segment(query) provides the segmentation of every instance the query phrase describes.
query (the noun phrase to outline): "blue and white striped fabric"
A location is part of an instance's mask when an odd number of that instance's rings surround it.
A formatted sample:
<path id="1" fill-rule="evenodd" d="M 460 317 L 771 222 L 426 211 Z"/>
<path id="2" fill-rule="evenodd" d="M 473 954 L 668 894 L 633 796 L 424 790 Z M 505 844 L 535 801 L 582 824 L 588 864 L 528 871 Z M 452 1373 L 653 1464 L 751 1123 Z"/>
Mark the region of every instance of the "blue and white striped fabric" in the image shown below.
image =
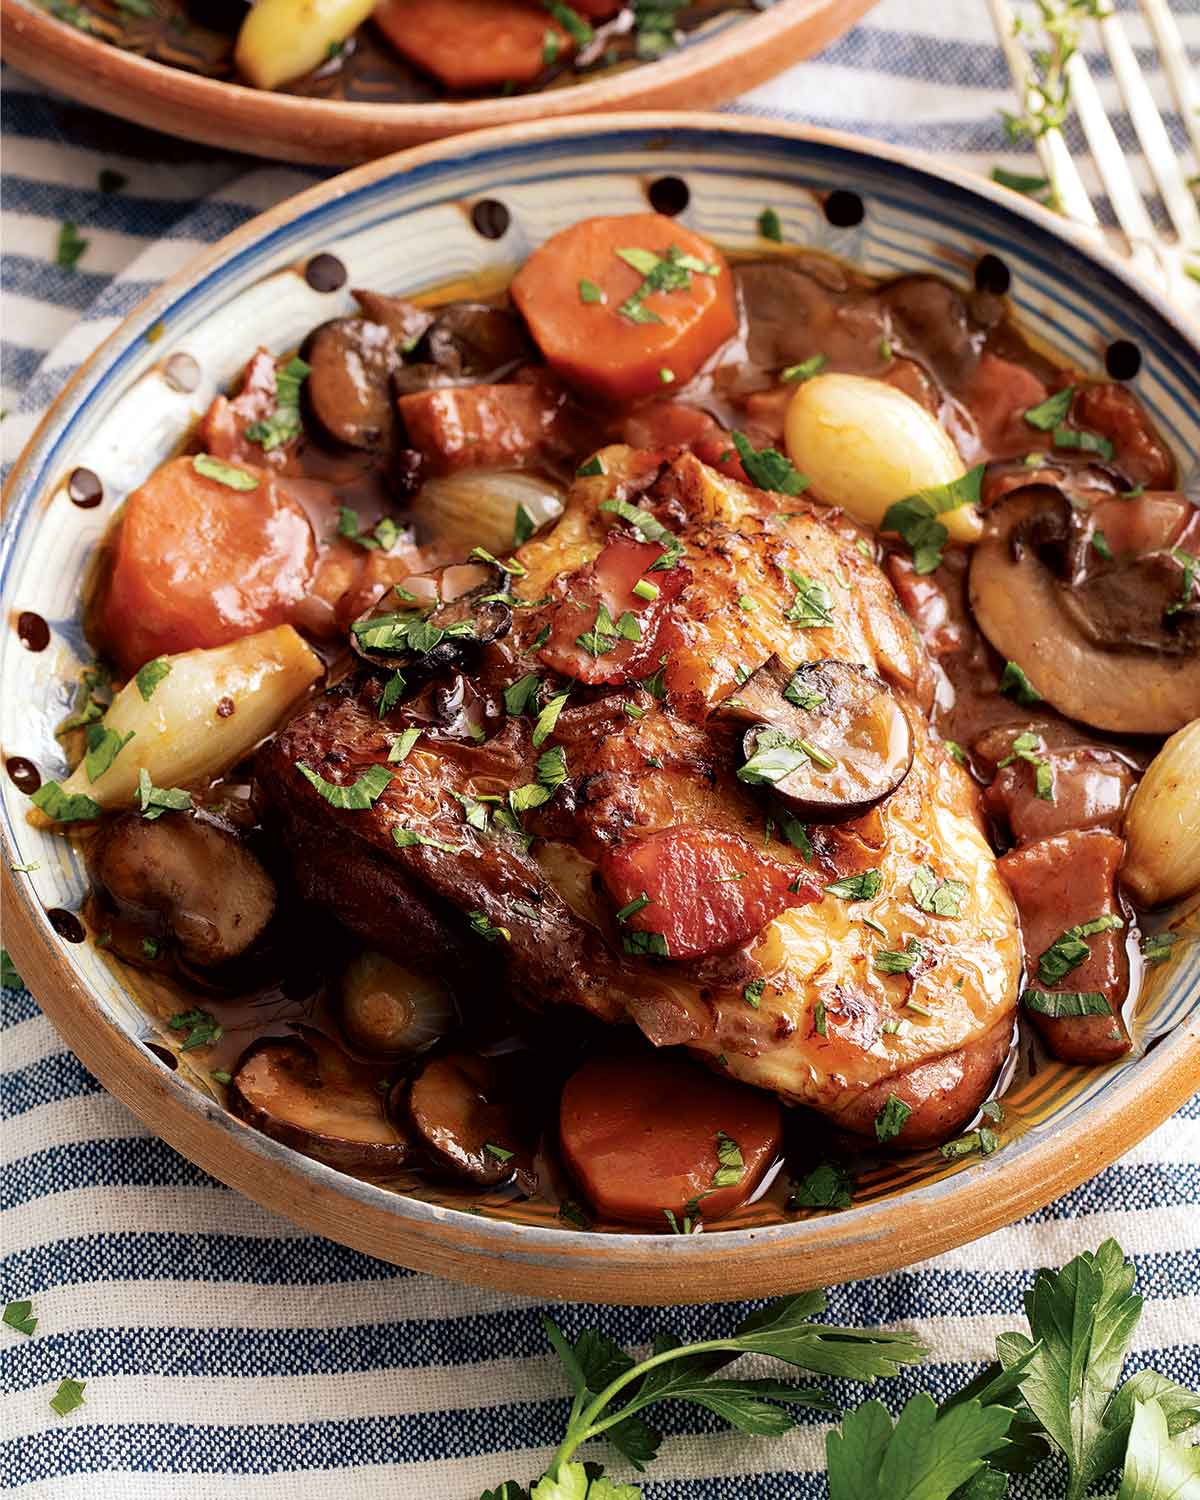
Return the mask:
<path id="1" fill-rule="evenodd" d="M 532 1301 L 405 1272 L 304 1234 L 212 1181 L 146 1132 L 68 1053 L 27 992 L 8 989 L 0 1009 L 0 1106 L 3 1110 L 4 1300 L 32 1296 L 40 1324 L 32 1340 L 0 1326 L 5 1398 L 0 1483 L 33 1497 L 120 1500 L 474 1500 L 484 1486 L 541 1472 L 568 1407 Z M 85 356 L 150 287 L 248 217 L 318 178 L 314 170 L 268 167 L 175 143 L 72 106 L 8 72 L 2 98 L 6 179 L 2 445 L 10 463 L 46 405 Z M 1132 1359 L 1200 1389 L 1200 1097 L 1121 1162 L 1029 1220 L 932 1262 L 831 1292 L 831 1316 L 839 1322 L 916 1329 L 936 1351 L 928 1365 L 882 1389 L 891 1404 L 922 1386 L 938 1394 L 961 1384 L 989 1354 L 996 1333 L 1020 1324 L 1020 1296 L 1034 1272 L 1114 1235 L 1134 1258 L 1146 1307 Z M 940 152 L 966 166 L 1029 165 L 1007 149 L 997 111 L 1012 101 L 983 0 L 887 0 L 831 49 L 739 102 L 739 111 L 806 119 Z M 650 1500 L 801 1500 L 822 1495 L 823 1424 L 810 1416 L 787 1439 L 745 1439 L 690 1409 L 676 1414 L 645 1491 Z M 572 1335 L 589 1324 L 636 1348 L 665 1326 L 688 1338 L 729 1327 L 746 1309 L 732 1305 L 667 1312 L 565 1305 L 553 1314 Z M 69 218 L 90 244 L 74 272 L 53 265 L 58 227 Z M 87 1381 L 85 1407 L 62 1419 L 46 1403 L 65 1375 Z M 1049 1469 L 1014 1492 L 1029 1500 L 1062 1495 L 1062 1476 Z M 1173 0 L 1191 47 L 1200 50 L 1200 0 Z M 102 168 L 128 179 L 117 193 L 98 190 Z M 1112 84 L 1100 56 L 1093 60 L 1103 90 Z M 848 1386 L 835 1393 L 849 1404 L 865 1394 Z M 1181 148 L 1181 122 L 1167 114 Z"/>

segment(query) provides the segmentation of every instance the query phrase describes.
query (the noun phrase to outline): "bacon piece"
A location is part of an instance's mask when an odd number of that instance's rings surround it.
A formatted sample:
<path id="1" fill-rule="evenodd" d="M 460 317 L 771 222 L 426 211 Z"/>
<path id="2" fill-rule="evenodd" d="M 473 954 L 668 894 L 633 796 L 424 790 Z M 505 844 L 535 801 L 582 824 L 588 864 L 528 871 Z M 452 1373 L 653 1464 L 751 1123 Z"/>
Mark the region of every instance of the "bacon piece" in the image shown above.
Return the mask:
<path id="1" fill-rule="evenodd" d="M 1115 464 L 1129 479 L 1131 483 L 1153 490 L 1166 490 L 1172 487 L 1175 469 L 1173 458 L 1152 427 L 1149 417 L 1135 396 L 1124 386 L 1114 383 L 1098 383 L 1082 387 L 1075 396 L 1071 416 L 1074 424 L 1107 437 L 1113 443 Z"/>
<path id="2" fill-rule="evenodd" d="M 601 876 L 612 898 L 621 909 L 644 894 L 650 901 L 623 923 L 624 931 L 661 934 L 671 959 L 695 958 L 746 943 L 783 910 L 820 900 L 823 888 L 808 874 L 766 856 L 740 835 L 697 827 L 677 827 L 664 830 L 607 852 L 600 862 Z"/>
<path id="3" fill-rule="evenodd" d="M 529 461 L 539 450 L 560 451 L 563 442 L 554 434 L 564 400 L 561 390 L 547 379 L 502 384 L 436 388 L 401 396 L 397 403 L 411 446 L 421 453 L 434 471 L 444 473 L 464 468 L 515 467 Z"/>
<path id="4" fill-rule="evenodd" d="M 626 534 L 616 534 L 593 561 L 569 580 L 569 593 L 550 610 L 550 635 L 540 651 L 541 660 L 548 666 L 589 684 L 623 684 L 656 673 L 662 654 L 679 640 L 670 605 L 691 579 L 691 572 L 679 565 L 658 572 L 649 571 L 666 550 L 656 542 L 640 542 Z M 620 634 L 598 636 L 595 645 L 610 648 L 598 654 L 579 644 L 579 637 L 594 633 L 601 605 L 606 609 L 615 628 L 626 613 L 634 615 L 639 638 L 631 640 Z M 644 578 L 658 589 L 657 599 L 646 600 L 634 593 L 634 587 Z"/>
<path id="5" fill-rule="evenodd" d="M 1024 413 L 1046 399 L 1047 387 L 1026 367 L 1004 359 L 988 351 L 982 355 L 967 388 L 965 399 L 975 421 L 983 456 L 993 458 L 1026 453 L 1048 445 L 1048 436 L 1024 421 Z"/>
<path id="6" fill-rule="evenodd" d="M 276 364 L 274 356 L 267 349 L 259 349 L 247 364 L 241 388 L 236 397 L 216 396 L 202 421 L 200 430 L 202 450 L 222 460 L 285 471 L 289 469 L 293 443 L 284 444 L 269 451 L 245 437 L 245 430 L 254 423 L 269 418 L 275 411 L 277 399 Z"/>

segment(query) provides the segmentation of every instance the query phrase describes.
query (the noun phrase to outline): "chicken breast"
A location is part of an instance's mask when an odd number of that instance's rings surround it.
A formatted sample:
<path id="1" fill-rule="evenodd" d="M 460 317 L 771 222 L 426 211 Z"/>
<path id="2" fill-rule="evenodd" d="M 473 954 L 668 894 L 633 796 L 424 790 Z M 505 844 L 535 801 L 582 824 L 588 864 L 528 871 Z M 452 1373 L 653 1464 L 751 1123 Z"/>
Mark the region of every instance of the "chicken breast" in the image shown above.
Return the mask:
<path id="1" fill-rule="evenodd" d="M 397 872 L 396 922 L 377 898 L 371 905 L 372 942 L 401 952 L 419 901 L 422 931 L 446 930 L 504 965 L 514 992 L 529 1005 L 579 1004 L 606 1021 L 633 1020 L 655 1045 L 682 1045 L 738 1078 L 868 1133 L 891 1092 L 910 1105 L 906 1144 L 947 1135 L 976 1107 L 1008 1048 L 1022 957 L 1014 907 L 984 835 L 975 787 L 926 727 L 933 680 L 924 652 L 868 546 L 836 513 L 734 482 L 685 454 L 607 448 L 584 467 L 557 526 L 518 549 L 512 629 L 460 663 L 461 680 L 423 691 L 379 715 L 383 678 L 367 676 L 329 695 L 263 751 L 258 778 L 279 809 L 287 838 L 312 861 L 323 828 L 369 853 L 376 889 L 383 868 Z M 857 818 L 805 826 L 771 791 L 740 778 L 741 736 L 715 708 L 773 654 L 788 665 L 833 660 L 871 669 L 889 686 L 910 721 L 915 758 L 899 788 Z M 393 778 L 371 806 L 336 808 L 318 781 L 345 787 L 381 764 Z M 445 711 L 468 690 L 484 718 L 481 743 Z M 523 714 L 505 712 L 504 690 L 534 674 L 543 684 Z M 414 724 L 424 731 L 404 760 L 387 761 L 401 731 Z M 567 692 L 552 729 L 534 735 L 540 707 Z M 317 894 L 331 900 L 327 868 Z"/>

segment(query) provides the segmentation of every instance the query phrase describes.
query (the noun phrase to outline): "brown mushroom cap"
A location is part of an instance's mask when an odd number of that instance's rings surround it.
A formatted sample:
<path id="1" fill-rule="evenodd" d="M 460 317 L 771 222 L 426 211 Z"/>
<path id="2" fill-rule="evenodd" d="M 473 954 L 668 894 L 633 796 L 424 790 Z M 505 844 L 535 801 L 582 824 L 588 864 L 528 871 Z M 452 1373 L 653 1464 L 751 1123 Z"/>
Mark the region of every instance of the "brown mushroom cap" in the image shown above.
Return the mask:
<path id="1" fill-rule="evenodd" d="M 501 568 L 489 563 L 450 564 L 429 573 L 406 579 L 403 586 L 408 599 L 389 591 L 351 627 L 351 645 L 358 655 L 377 666 L 400 670 L 414 682 L 474 659 L 481 648 L 508 634 L 512 624 L 512 606 L 496 595 L 504 593 L 507 577 Z M 422 613 L 427 630 L 418 639 L 418 647 L 413 649 L 405 632 L 391 628 L 413 618 L 414 610 Z"/>
<path id="2" fill-rule="evenodd" d="M 195 965 L 208 968 L 239 956 L 261 935 L 276 907 L 275 883 L 254 855 L 233 833 L 204 818 L 171 815 L 151 822 L 129 813 L 100 829 L 89 853 L 89 866 L 94 882 L 121 915 L 142 926 L 173 937 L 183 958 Z"/>
<path id="3" fill-rule="evenodd" d="M 769 784 L 779 799 L 800 817 L 827 824 L 857 817 L 897 789 L 911 768 L 914 741 L 906 712 L 886 684 L 864 666 L 833 660 L 804 663 L 792 670 L 774 654 L 713 711 L 712 717 L 746 727 L 742 750 L 749 763 L 758 750 L 781 738 L 805 748 L 789 757 L 798 763 L 784 774 L 758 776 L 750 763 L 738 774 L 746 782 Z"/>
<path id="4" fill-rule="evenodd" d="M 373 449 L 384 446 L 390 437 L 395 417 L 390 380 L 401 359 L 389 328 L 365 319 L 344 317 L 322 324 L 309 334 L 299 352 L 311 369 L 304 386 L 305 408 L 321 429 L 336 442 L 355 448 Z"/>
<path id="5" fill-rule="evenodd" d="M 387 1117 L 383 1097 L 375 1086 L 377 1071 L 357 1066 L 334 1045 L 313 1031 L 303 1036 L 259 1038 L 246 1049 L 233 1070 L 228 1089 L 228 1106 L 236 1116 L 265 1134 L 327 1164 L 348 1171 L 387 1172 L 399 1167 L 410 1154 L 410 1139 Z"/>
<path id="6" fill-rule="evenodd" d="M 969 578 L 970 600 L 975 619 L 995 650 L 1021 667 L 1038 693 L 1064 715 L 1098 728 L 1129 734 L 1167 734 L 1200 715 L 1200 650 L 1186 648 L 1193 625 L 1165 612 L 1164 563 L 1159 554 L 1129 559 L 1081 574 L 1069 527 L 1076 524 L 1056 490 L 1038 486 L 1011 494 L 989 512 L 986 533 L 973 552 Z"/>
<path id="7" fill-rule="evenodd" d="M 520 1141 L 512 1107 L 498 1069 L 492 1060 L 469 1054 L 453 1054 L 430 1060 L 412 1083 L 408 1096 L 408 1110 L 413 1129 L 438 1163 L 456 1174 L 484 1186 L 494 1186 L 512 1176 Z"/>

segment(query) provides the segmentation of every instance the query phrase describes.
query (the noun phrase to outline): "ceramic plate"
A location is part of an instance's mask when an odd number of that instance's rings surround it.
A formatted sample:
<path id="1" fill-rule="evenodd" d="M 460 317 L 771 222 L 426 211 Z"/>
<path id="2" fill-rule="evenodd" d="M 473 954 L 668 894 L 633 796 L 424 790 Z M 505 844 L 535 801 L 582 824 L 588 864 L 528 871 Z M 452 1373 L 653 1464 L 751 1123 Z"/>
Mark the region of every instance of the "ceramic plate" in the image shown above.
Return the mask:
<path id="1" fill-rule="evenodd" d="M 695 108 L 718 104 L 742 94 L 835 40 L 874 4 L 874 0 L 780 0 L 759 11 L 749 5 L 713 16 L 663 58 L 565 86 L 517 96 L 411 104 L 347 102 L 258 90 L 170 67 L 116 47 L 51 16 L 31 0 L 0 0 L 6 62 L 76 100 L 142 125 L 202 143 L 280 160 L 339 165 L 368 160 L 405 146 L 475 129 L 597 110 Z"/>
<path id="2" fill-rule="evenodd" d="M 90 555 L 123 496 L 169 453 L 259 342 L 284 352 L 318 321 L 352 311 L 351 285 L 409 294 L 450 280 L 493 279 L 555 231 L 589 215 L 639 211 L 669 178 L 687 224 L 731 250 L 756 246 L 756 218 L 767 203 L 778 211 L 787 241 L 822 248 L 879 275 L 928 270 L 965 284 L 985 254 L 1003 263 L 1019 319 L 1059 356 L 1085 369 L 1101 368 L 1108 343 L 1131 338 L 1143 354 L 1135 390 L 1179 457 L 1200 453 L 1200 355 L 1171 312 L 1112 263 L 1084 250 L 1054 217 L 1006 192 L 889 150 L 825 133 L 692 114 L 649 125 L 621 116 L 532 125 L 414 151 L 334 179 L 252 222 L 158 291 L 93 357 L 59 399 L 13 472 L 1 564 L 7 628 L 0 637 L 0 731 L 7 760 L 23 756 L 48 776 L 64 772 L 54 734 L 84 655 L 78 606 Z M 28 802 L 9 774 L 2 783 L 7 944 L 48 1013 L 86 1064 L 157 1132 L 211 1173 L 303 1225 L 389 1260 L 535 1293 L 645 1302 L 761 1295 L 851 1276 L 886 1271 L 979 1235 L 1044 1203 L 1099 1170 L 1178 1107 L 1200 1080 L 1200 947 L 1194 932 L 1149 976 L 1134 1023 L 1135 1053 L 1115 1066 L 1084 1070 L 1045 1060 L 1019 1069 L 1007 1096 L 1005 1147 L 989 1159 L 948 1165 L 937 1153 L 917 1153 L 865 1171 L 850 1211 L 802 1216 L 781 1212 L 782 1189 L 696 1236 L 580 1232 L 554 1219 L 552 1207 L 427 1188 L 410 1197 L 354 1180 L 294 1153 L 235 1121 L 182 1066 L 172 1072 L 145 1044 L 158 1038 L 154 995 L 86 940 L 74 916 L 86 887 L 80 858 L 68 842 L 27 825 Z M 334 254 L 350 271 L 339 291 L 314 291 L 303 272 L 316 253 Z M 103 479 L 104 503 L 87 510 L 73 504 L 64 482 L 78 465 Z M 185 351 L 201 370 L 199 388 L 183 393 L 170 380 L 170 359 Z M 33 652 L 18 625 L 23 611 L 48 622 L 50 645 Z M 471 213 L 483 199 L 505 206 L 508 226 L 498 239 L 480 235 L 505 215 Z M 834 188 L 839 212 L 825 214 Z"/>

